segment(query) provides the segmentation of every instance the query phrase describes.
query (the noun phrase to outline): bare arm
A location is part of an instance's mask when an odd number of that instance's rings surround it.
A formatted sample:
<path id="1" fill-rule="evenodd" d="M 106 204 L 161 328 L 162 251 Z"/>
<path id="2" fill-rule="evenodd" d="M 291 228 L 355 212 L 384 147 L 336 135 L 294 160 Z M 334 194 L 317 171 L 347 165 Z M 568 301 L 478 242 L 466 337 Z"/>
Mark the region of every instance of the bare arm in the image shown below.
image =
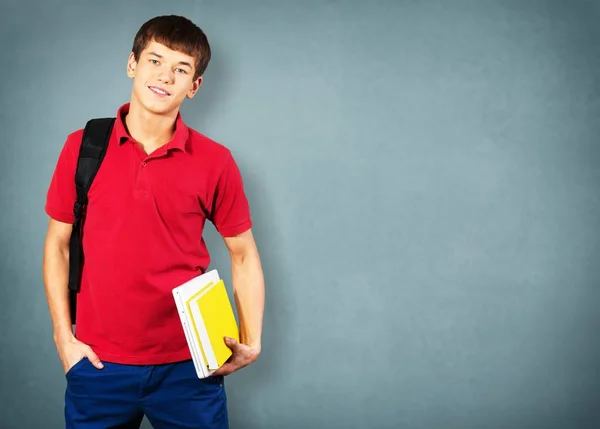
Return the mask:
<path id="1" fill-rule="evenodd" d="M 69 264 L 69 243 L 72 228 L 71 224 L 65 223 L 50 219 L 44 246 L 43 267 L 43 279 L 45 287 L 46 296 L 54 330 L 54 340 L 65 372 L 69 370 L 75 363 L 86 356 L 97 368 L 103 368 L 100 360 L 90 347 L 77 340 L 73 334 L 70 314 L 68 292 Z"/>
<path id="2" fill-rule="evenodd" d="M 240 323 L 240 343 L 228 338 L 225 343 L 233 350 L 233 357 L 218 370 L 213 375 L 227 375 L 244 367 L 256 361 L 261 351 L 261 343 L 265 295 L 264 278 L 259 255 L 252 232 L 249 230 L 235 237 L 226 237 L 224 240 L 229 251 L 231 259 L 233 290 Z"/>
<path id="3" fill-rule="evenodd" d="M 249 230 L 235 237 L 225 238 L 225 242 L 228 248 L 231 257 L 232 279 L 235 300 L 240 320 L 240 339 L 242 343 L 256 348 L 260 351 L 261 343 L 265 293 L 264 281 L 261 263 L 257 248 L 251 231 Z"/>
<path id="4" fill-rule="evenodd" d="M 73 225 L 50 219 L 45 241 L 43 261 L 43 278 L 47 300 L 54 330 L 54 338 L 55 342 L 63 340 L 70 340 L 73 336 L 69 310 L 68 291 L 69 259 L 69 241 Z"/>

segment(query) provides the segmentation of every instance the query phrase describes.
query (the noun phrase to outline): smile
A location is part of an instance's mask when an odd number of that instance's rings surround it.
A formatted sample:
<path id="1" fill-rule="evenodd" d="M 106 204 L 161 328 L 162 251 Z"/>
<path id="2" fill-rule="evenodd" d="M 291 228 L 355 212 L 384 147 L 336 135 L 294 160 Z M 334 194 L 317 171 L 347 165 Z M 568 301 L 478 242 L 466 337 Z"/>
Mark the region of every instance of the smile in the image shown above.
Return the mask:
<path id="1" fill-rule="evenodd" d="M 163 89 L 158 87 L 151 86 L 147 87 L 153 92 L 158 95 L 161 96 L 170 96 L 171 94 Z"/>

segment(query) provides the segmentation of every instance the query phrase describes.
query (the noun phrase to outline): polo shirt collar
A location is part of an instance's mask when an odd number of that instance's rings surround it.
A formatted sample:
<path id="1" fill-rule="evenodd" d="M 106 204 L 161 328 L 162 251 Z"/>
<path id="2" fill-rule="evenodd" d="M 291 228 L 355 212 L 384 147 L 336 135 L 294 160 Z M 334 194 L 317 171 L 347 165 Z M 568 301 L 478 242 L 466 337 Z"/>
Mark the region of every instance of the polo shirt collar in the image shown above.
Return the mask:
<path id="1" fill-rule="evenodd" d="M 166 150 L 173 149 L 179 149 L 187 153 L 187 145 L 186 145 L 189 135 L 189 130 L 183 121 L 181 116 L 181 112 L 178 112 L 175 127 L 176 125 L 175 132 L 171 140 L 164 146 Z M 118 109 L 114 127 L 116 135 L 117 140 L 121 146 L 126 140 L 134 140 L 127 131 L 124 121 L 124 117 L 129 111 L 130 103 L 126 103 Z"/>

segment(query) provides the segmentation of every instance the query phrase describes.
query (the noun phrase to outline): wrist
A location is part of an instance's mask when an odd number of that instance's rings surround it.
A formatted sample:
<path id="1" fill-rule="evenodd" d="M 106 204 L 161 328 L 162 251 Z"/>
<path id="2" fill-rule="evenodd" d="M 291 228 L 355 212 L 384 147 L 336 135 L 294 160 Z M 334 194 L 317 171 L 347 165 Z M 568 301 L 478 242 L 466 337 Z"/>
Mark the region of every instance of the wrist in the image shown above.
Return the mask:
<path id="1" fill-rule="evenodd" d="M 75 337 L 70 329 L 58 329 L 54 331 L 54 336 L 53 336 L 55 344 L 62 344 L 67 343 L 72 341 L 76 338 Z"/>
<path id="2" fill-rule="evenodd" d="M 260 354 L 261 350 L 261 344 L 259 343 L 251 343 L 247 345 L 254 350 L 253 351 L 257 352 L 256 353 L 256 354 Z"/>
<path id="3" fill-rule="evenodd" d="M 261 346 L 261 342 L 260 338 L 249 338 L 248 336 L 242 335 L 240 338 L 240 343 L 241 343 L 251 348 L 260 350 Z"/>

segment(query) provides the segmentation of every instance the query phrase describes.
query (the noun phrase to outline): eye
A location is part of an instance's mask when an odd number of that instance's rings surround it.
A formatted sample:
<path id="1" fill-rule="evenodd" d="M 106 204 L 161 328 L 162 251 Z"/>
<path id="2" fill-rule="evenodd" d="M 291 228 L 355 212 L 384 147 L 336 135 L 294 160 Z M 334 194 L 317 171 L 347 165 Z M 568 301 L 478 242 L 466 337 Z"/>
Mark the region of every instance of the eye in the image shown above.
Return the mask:
<path id="1" fill-rule="evenodd" d="M 187 71 L 183 69 L 179 68 L 178 68 L 175 70 L 179 73 L 187 74 Z"/>
<path id="2" fill-rule="evenodd" d="M 158 60 L 154 59 L 150 59 L 149 61 L 153 64 L 157 65 L 159 64 Z"/>

